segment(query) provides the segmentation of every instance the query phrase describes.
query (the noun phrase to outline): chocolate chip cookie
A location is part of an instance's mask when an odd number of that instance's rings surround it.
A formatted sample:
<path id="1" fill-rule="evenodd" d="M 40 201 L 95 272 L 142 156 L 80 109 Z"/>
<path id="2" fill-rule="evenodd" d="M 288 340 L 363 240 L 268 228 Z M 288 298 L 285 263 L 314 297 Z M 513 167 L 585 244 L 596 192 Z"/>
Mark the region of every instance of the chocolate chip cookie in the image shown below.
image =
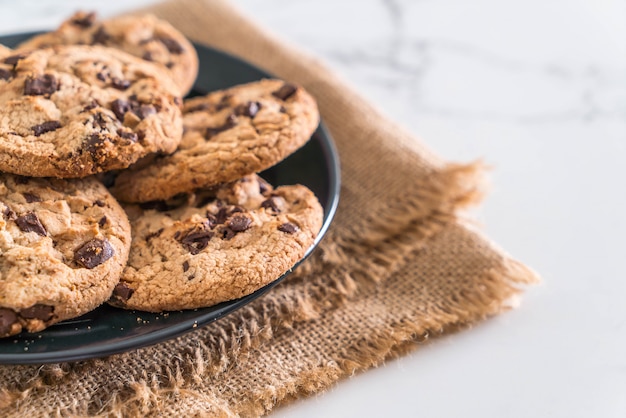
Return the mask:
<path id="1" fill-rule="evenodd" d="M 278 278 L 300 260 L 312 244 L 322 225 L 323 210 L 313 193 L 302 185 L 279 187 L 275 190 L 254 174 L 234 183 L 169 201 L 152 202 L 127 207 L 133 231 L 133 239 L 128 263 L 109 303 L 119 307 L 155 312 L 205 307 L 247 295 Z"/>
<path id="2" fill-rule="evenodd" d="M 129 222 L 122 208 L 101 184 L 93 178 L 73 180 L 30 178 L 0 173 L 0 338 L 13 335 L 25 330 L 31 332 L 39 331 L 57 322 L 82 315 L 106 301 L 110 296 L 127 261 L 131 239 Z"/>
<path id="3" fill-rule="evenodd" d="M 159 68 L 121 51 L 100 46 L 58 46 L 41 50 L 16 52 L 0 60 L 0 170 L 26 176 L 72 178 L 126 167 L 151 152 L 171 152 L 175 150 L 182 136 L 182 119 L 177 87 Z"/>
<path id="4" fill-rule="evenodd" d="M 118 49 L 159 65 L 168 72 L 178 86 L 182 97 L 191 89 L 198 72 L 198 58 L 194 47 L 183 35 L 168 23 L 151 15 L 115 17 L 101 22 L 97 21 L 95 13 L 78 12 L 63 23 L 57 30 L 37 36 L 19 45 L 18 49 L 35 49 L 55 45 L 73 45 L 77 44 L 94 45 L 102 45 Z"/>
<path id="5" fill-rule="evenodd" d="M 183 112 L 185 134 L 177 151 L 172 155 L 158 157 L 121 173 L 112 189 L 113 194 L 121 200 L 129 202 L 141 202 L 170 198 L 176 194 L 235 180 L 245 175 L 262 171 L 281 161 L 308 141 L 318 124 L 319 116 L 315 100 L 301 87 L 278 80 L 263 80 L 212 93 L 204 97 L 196 97 L 185 102 Z"/>

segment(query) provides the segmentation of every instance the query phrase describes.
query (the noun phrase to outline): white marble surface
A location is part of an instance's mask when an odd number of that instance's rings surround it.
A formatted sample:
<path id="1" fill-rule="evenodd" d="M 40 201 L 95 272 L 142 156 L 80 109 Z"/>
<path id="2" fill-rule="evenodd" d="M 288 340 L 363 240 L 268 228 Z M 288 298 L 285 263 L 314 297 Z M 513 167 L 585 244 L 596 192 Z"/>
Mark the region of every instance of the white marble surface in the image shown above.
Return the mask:
<path id="1" fill-rule="evenodd" d="M 342 382 L 328 392 L 275 411 L 274 417 L 368 417 L 393 416 L 456 417 L 626 417 L 626 126 L 626 0 L 360 0 L 264 0 L 236 0 L 240 7 L 289 41 L 319 56 L 392 118 L 400 122 L 446 158 L 463 161 L 481 158 L 493 167 L 491 192 L 477 213 L 488 235 L 543 275 L 545 283 L 527 292 L 520 308 L 483 323 L 470 330 L 434 341 L 405 357 Z M 72 11 L 87 4 L 80 1 L 0 1 L 0 33 L 51 27 Z M 105 15 L 146 3 L 150 0 L 96 0 L 88 4 Z"/>

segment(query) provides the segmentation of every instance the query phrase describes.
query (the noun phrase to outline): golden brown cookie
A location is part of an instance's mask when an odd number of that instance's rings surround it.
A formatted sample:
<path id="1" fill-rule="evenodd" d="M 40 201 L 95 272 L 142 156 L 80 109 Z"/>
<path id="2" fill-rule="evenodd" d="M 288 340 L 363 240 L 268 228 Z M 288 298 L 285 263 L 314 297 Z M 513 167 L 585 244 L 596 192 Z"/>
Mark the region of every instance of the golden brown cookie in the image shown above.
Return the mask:
<path id="1" fill-rule="evenodd" d="M 131 239 L 129 222 L 122 208 L 101 184 L 93 178 L 76 180 L 42 179 L 0 174 L 0 337 L 10 336 L 25 330 L 32 332 L 39 331 L 57 322 L 82 315 L 100 305 L 109 298 L 127 261 Z"/>
<path id="2" fill-rule="evenodd" d="M 1 59 L 9 55 L 13 54 L 13 50 L 1 44 L 0 45 L 0 59 Z"/>
<path id="3" fill-rule="evenodd" d="M 30 52 L 24 51 L 5 57 L 0 61 L 0 170 L 25 176 L 72 178 L 126 167 L 151 152 L 171 152 L 175 150 L 182 136 L 182 122 L 176 86 L 159 68 L 118 50 L 96 46 L 59 46 Z"/>
<path id="4" fill-rule="evenodd" d="M 183 109 L 185 133 L 177 151 L 168 157 L 163 155 L 142 162 L 120 173 L 112 190 L 113 194 L 121 200 L 129 202 L 140 202 L 167 199 L 179 193 L 187 193 L 197 189 L 233 181 L 245 175 L 262 171 L 281 161 L 308 141 L 319 123 L 319 114 L 315 100 L 301 87 L 282 81 L 268 79 L 215 92 L 203 97 L 197 97 L 186 101 Z"/>
<path id="5" fill-rule="evenodd" d="M 117 17 L 98 22 L 95 13 L 78 12 L 61 24 L 57 30 L 37 36 L 19 45 L 17 49 L 35 49 L 55 45 L 102 45 L 115 48 L 158 65 L 168 72 L 179 88 L 181 97 L 185 95 L 192 87 L 198 72 L 198 58 L 194 47 L 184 36 L 167 22 L 150 15 Z"/>
<path id="6" fill-rule="evenodd" d="M 133 237 L 129 261 L 109 303 L 123 308 L 157 312 L 205 307 L 247 295 L 280 277 L 302 258 L 313 243 L 322 225 L 323 210 L 313 193 L 302 185 L 278 187 L 275 191 L 255 174 L 231 184 L 185 197 L 176 202 L 155 202 L 126 208 L 132 221 Z"/>

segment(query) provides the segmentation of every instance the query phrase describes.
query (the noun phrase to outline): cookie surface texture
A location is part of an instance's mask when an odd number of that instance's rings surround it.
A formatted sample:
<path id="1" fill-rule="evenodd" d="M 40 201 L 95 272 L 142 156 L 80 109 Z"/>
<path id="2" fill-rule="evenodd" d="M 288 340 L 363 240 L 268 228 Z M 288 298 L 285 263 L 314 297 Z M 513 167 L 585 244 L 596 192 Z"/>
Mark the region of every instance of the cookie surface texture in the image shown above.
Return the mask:
<path id="1" fill-rule="evenodd" d="M 197 54 L 192 44 L 177 30 L 168 23 L 151 15 L 135 16 L 124 16 L 108 19 L 101 22 L 97 20 L 95 13 L 78 12 L 61 24 L 57 30 L 36 36 L 21 44 L 17 49 L 36 49 L 56 45 L 102 45 L 118 49 L 145 60 L 161 66 L 172 78 L 177 85 L 181 96 L 185 95 L 191 88 L 197 76 L 199 64 Z"/>
<path id="2" fill-rule="evenodd" d="M 0 59 L 1 59 L 12 54 L 13 52 L 13 50 L 12 49 L 7 47 L 4 45 L 0 44 Z"/>
<path id="3" fill-rule="evenodd" d="M 116 306 L 154 312 L 199 308 L 242 297 L 277 279 L 303 257 L 322 226 L 323 210 L 313 193 L 304 186 L 282 186 L 274 190 L 256 176 L 248 176 L 241 180 L 213 191 L 209 196 L 192 195 L 179 207 L 170 210 L 167 202 L 149 205 L 155 209 L 139 209 L 138 205 L 127 208 L 133 230 L 133 240 L 128 264 L 110 302 Z"/>
<path id="4" fill-rule="evenodd" d="M 268 79 L 215 92 L 203 97 L 196 97 L 185 102 L 183 110 L 184 134 L 179 148 L 173 155 L 160 157 L 146 164 L 140 164 L 121 173 L 112 190 L 113 194 L 121 200 L 129 202 L 140 202 L 167 199 L 179 193 L 187 193 L 199 188 L 211 187 L 217 184 L 233 181 L 246 175 L 264 170 L 281 161 L 307 142 L 319 124 L 319 114 L 315 100 L 302 88 L 282 81 Z"/>
<path id="5" fill-rule="evenodd" d="M 154 152 L 171 152 L 175 150 L 182 136 L 182 120 L 176 86 L 159 68 L 118 50 L 96 46 L 60 46 L 52 48 L 16 53 L 0 60 L 0 170 L 25 176 L 73 178 L 126 167 L 145 155 Z"/>
<path id="6" fill-rule="evenodd" d="M 29 178 L 0 173 L 0 338 L 24 331 L 36 332 L 62 320 L 76 317 L 94 309 L 108 299 L 118 281 L 127 260 L 130 246 L 130 226 L 126 214 L 116 201 L 100 183 L 93 179 L 70 180 Z"/>

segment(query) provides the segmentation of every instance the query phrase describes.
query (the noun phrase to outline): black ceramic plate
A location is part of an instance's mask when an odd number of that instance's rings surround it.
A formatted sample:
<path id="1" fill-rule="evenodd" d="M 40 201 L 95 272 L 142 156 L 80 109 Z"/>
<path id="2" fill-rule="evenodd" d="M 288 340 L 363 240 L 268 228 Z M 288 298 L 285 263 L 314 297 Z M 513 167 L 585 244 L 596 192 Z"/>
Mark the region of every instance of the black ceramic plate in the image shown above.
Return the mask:
<path id="1" fill-rule="evenodd" d="M 285 277 L 287 273 L 281 278 L 252 294 L 243 298 L 202 309 L 155 314 L 123 310 L 104 305 L 94 311 L 79 318 L 54 325 L 39 333 L 23 333 L 18 336 L 0 339 L 0 364 L 26 364 L 74 361 L 114 354 L 149 345 L 178 336 L 195 328 L 208 324 L 242 307 L 268 291 Z M 284 161 L 260 174 L 273 185 L 301 183 L 308 186 L 317 196 L 325 210 L 323 227 L 313 247 L 307 253 L 307 257 L 319 242 L 326 231 L 334 215 L 339 200 L 339 163 L 333 141 L 322 124 L 307 144 Z M 200 72 L 192 94 L 197 95 L 243 83 L 257 80 L 270 76 L 261 70 L 237 58 L 207 47 L 196 45 L 200 61 Z M 0 37 L 0 43 L 9 46 L 13 46 L 33 35 L 31 33 Z"/>

